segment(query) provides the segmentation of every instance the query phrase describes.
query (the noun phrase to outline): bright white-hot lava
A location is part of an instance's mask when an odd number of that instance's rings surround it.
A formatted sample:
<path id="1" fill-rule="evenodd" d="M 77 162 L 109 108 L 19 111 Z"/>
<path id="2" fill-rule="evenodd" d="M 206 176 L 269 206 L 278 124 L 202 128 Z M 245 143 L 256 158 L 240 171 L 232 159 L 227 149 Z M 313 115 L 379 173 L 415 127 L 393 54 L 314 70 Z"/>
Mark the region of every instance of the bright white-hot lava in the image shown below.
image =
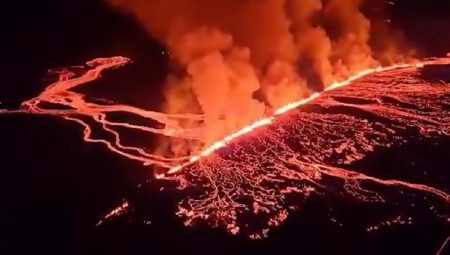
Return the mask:
<path id="1" fill-rule="evenodd" d="M 211 146 L 203 150 L 197 155 L 191 157 L 187 163 L 173 167 L 166 174 L 174 174 L 182 170 L 182 168 L 190 164 L 194 163 L 211 154 L 215 151 L 225 146 L 230 142 L 237 138 L 246 134 L 262 126 L 269 125 L 277 116 L 285 113 L 300 106 L 308 103 L 320 96 L 319 91 L 306 98 L 296 102 L 290 103 L 274 111 L 274 115 L 263 119 L 256 122 L 245 127 L 237 132 L 225 137 L 225 138 L 212 144 Z M 404 68 L 413 67 L 418 68 L 424 66 L 424 63 L 415 63 L 413 64 L 396 64 L 391 66 L 385 67 L 380 67 L 371 69 L 367 69 L 360 72 L 354 75 L 343 81 L 339 82 L 335 82 L 326 87 L 324 91 L 328 91 L 342 87 L 351 84 L 351 82 L 368 75 L 379 72 L 387 71 L 400 68 Z M 158 176 L 160 179 L 164 176 L 163 174 Z"/>
<path id="2" fill-rule="evenodd" d="M 87 142 L 104 144 L 110 151 L 139 162 L 166 170 L 155 172 L 157 178 L 176 181 L 181 189 L 189 192 L 192 187 L 196 190 L 179 203 L 178 215 L 189 225 L 204 220 L 214 227 L 221 227 L 233 234 L 244 231 L 252 238 L 266 237 L 269 229 L 279 226 L 298 205 L 292 202 L 292 197 L 302 200 L 313 194 L 322 194 L 328 191 L 328 179 L 339 180 L 333 189 L 346 196 L 350 196 L 364 202 L 382 203 L 392 198 L 367 188 L 366 184 L 377 185 L 418 192 L 440 199 L 448 209 L 450 198 L 445 191 L 425 185 L 398 180 L 385 180 L 345 168 L 354 162 L 362 159 L 376 149 L 405 143 L 410 135 L 428 137 L 450 135 L 448 111 L 450 88 L 447 84 L 434 84 L 423 81 L 415 74 L 420 67 L 430 64 L 450 64 L 450 59 L 441 59 L 410 64 L 401 64 L 364 70 L 343 81 L 331 84 L 322 92 L 313 93 L 307 98 L 291 103 L 272 111 L 272 115 L 250 124 L 203 149 L 198 154 L 181 157 L 166 157 L 152 153 L 152 148 L 131 144 L 123 139 L 123 130 L 147 134 L 155 134 L 178 139 L 199 140 L 203 131 L 202 126 L 184 129 L 179 123 L 184 120 L 203 121 L 205 116 L 197 114 L 165 114 L 128 105 L 110 102 L 98 103 L 89 100 L 89 96 L 73 89 L 99 78 L 102 72 L 128 63 L 128 58 L 114 57 L 93 60 L 87 63 L 90 69 L 78 76 L 68 70 L 59 73 L 59 79 L 35 98 L 25 101 L 19 110 L 0 110 L 5 114 L 42 114 L 60 117 L 80 124 L 83 128 L 83 139 Z M 158 126 L 145 125 L 115 120 L 109 117 L 116 112 L 158 122 Z M 250 222 L 242 223 L 249 214 L 259 219 L 256 227 Z M 438 216 L 448 220 L 448 214 L 440 212 Z M 121 213 L 126 209 L 119 209 L 110 215 Z M 94 132 L 104 134 L 94 136 Z M 312 110 L 303 110 L 311 106 Z"/>

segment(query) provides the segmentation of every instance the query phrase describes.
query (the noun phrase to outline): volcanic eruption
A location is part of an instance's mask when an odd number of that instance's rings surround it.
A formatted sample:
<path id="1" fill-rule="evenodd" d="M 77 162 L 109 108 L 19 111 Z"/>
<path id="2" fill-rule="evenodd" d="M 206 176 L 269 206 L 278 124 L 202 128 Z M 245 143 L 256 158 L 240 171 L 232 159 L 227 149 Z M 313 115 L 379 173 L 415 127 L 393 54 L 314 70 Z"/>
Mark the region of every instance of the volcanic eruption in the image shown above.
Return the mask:
<path id="1" fill-rule="evenodd" d="M 322 1 L 318 0 L 298 1 L 205 1 L 176 0 L 172 1 L 129 1 L 111 0 L 111 4 L 121 11 L 134 15 L 152 35 L 167 46 L 173 65 L 173 72 L 169 75 L 165 91 L 166 101 L 163 111 L 167 113 L 176 114 L 189 112 L 203 114 L 201 143 L 175 140 L 162 140 L 156 153 L 165 155 L 170 152 L 177 156 L 194 153 L 231 133 L 236 131 L 287 104 L 304 98 L 336 81 L 341 81 L 365 69 L 412 60 L 413 51 L 403 46 L 403 39 L 395 33 L 389 33 L 389 28 L 379 29 L 371 29 L 371 22 L 360 10 L 363 2 L 359 0 L 344 0 Z M 199 126 L 195 121 L 184 121 L 183 126 L 188 127 Z M 370 38 L 375 37 L 380 41 L 385 37 L 388 42 L 378 43 Z"/>
<path id="2" fill-rule="evenodd" d="M 419 193 L 444 205 L 435 215 L 447 222 L 450 197 L 445 190 L 413 182 L 378 178 L 352 168 L 352 164 L 378 149 L 406 143 L 409 137 L 437 137 L 450 135 L 449 108 L 450 88 L 446 82 L 427 81 L 419 76 L 420 68 L 433 64 L 450 64 L 450 59 L 432 59 L 419 61 L 398 32 L 379 22 L 382 16 L 370 19 L 361 10 L 365 3 L 360 0 L 284 0 L 250 1 L 228 0 L 209 1 L 175 0 L 133 1 L 109 0 L 110 4 L 122 12 L 136 17 L 150 34 L 166 46 L 173 66 L 164 86 L 165 101 L 160 112 L 111 101 L 99 102 L 77 89 L 101 77 L 103 71 L 129 64 L 130 59 L 121 56 L 94 59 L 86 63 L 82 71 L 70 68 L 54 71 L 59 78 L 37 96 L 22 103 L 20 109 L 0 110 L 4 114 L 30 113 L 57 116 L 77 123 L 83 127 L 83 138 L 86 142 L 103 143 L 110 151 L 150 166 L 156 178 L 172 181 L 187 195 L 179 204 L 177 213 L 187 225 L 202 221 L 236 234 L 242 231 L 255 239 L 266 237 L 269 230 L 279 225 L 311 194 L 335 193 L 370 203 L 385 203 Z M 159 135 L 157 147 L 153 148 L 123 142 L 122 135 L 123 130 Z M 116 112 L 151 121 L 152 125 L 118 121 L 110 117 Z M 93 135 L 95 128 L 104 134 L 101 138 Z M 380 190 L 379 186 L 388 187 L 390 191 Z M 259 218 L 249 222 L 248 217 Z"/>

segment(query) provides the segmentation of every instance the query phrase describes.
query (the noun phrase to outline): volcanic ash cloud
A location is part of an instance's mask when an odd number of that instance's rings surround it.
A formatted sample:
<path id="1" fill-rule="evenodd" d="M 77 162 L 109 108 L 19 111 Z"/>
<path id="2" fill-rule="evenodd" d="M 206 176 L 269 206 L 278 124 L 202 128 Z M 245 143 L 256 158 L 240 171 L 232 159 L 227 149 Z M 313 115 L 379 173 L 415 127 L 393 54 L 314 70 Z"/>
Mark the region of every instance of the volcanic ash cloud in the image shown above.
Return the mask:
<path id="1" fill-rule="evenodd" d="M 400 52 L 402 41 L 398 33 L 391 33 L 391 29 L 378 20 L 371 21 L 360 10 L 365 3 L 361 0 L 246 0 L 151 0 L 108 0 L 111 5 L 123 12 L 135 16 L 152 37 L 156 38 L 167 47 L 170 52 L 173 70 L 168 76 L 165 91 L 166 102 L 163 108 L 166 113 L 182 113 L 191 112 L 204 114 L 203 131 L 198 148 L 180 149 L 193 144 L 169 141 L 169 150 L 176 154 L 185 154 L 200 149 L 256 120 L 272 110 L 305 97 L 337 80 L 341 80 L 359 71 L 379 65 L 402 61 L 409 58 L 410 52 Z M 190 128 L 200 123 L 185 121 L 182 125 Z M 375 30 L 371 24 L 376 24 Z"/>

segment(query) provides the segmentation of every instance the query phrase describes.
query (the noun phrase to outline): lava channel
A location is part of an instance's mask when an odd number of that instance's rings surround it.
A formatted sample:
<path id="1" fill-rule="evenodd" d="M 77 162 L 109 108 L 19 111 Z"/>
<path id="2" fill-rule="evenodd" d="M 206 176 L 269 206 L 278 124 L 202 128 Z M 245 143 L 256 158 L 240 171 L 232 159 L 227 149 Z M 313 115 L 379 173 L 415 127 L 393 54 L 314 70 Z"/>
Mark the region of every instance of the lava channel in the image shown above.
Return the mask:
<path id="1" fill-rule="evenodd" d="M 379 149 L 406 143 L 410 137 L 448 137 L 450 133 L 450 86 L 446 83 L 425 81 L 418 76 L 418 69 L 424 65 L 450 62 L 447 58 L 420 63 L 365 70 L 345 81 L 332 84 L 323 92 L 273 111 L 274 115 L 254 123 L 214 144 L 197 155 L 179 158 L 168 158 L 153 154 L 147 149 L 137 145 L 130 145 L 123 142 L 119 130 L 123 129 L 184 139 L 198 139 L 202 128 L 180 129 L 179 121 L 185 119 L 202 121 L 205 116 L 192 114 L 169 115 L 123 104 L 90 102 L 84 94 L 73 89 L 99 78 L 104 70 L 118 67 L 128 63 L 129 59 L 122 57 L 94 59 L 87 63 L 89 70 L 79 76 L 67 70 L 59 72 L 59 79 L 35 98 L 25 101 L 18 110 L 0 110 L 4 114 L 42 114 L 60 117 L 80 124 L 84 128 L 83 137 L 86 142 L 102 143 L 111 151 L 144 164 L 168 169 L 157 178 L 178 182 L 180 190 L 196 192 L 186 192 L 186 198 L 179 203 L 177 213 L 188 225 L 203 221 L 214 227 L 221 227 L 233 234 L 246 230 L 251 238 L 260 238 L 267 235 L 269 229 L 280 225 L 298 205 L 290 203 L 292 195 L 303 200 L 312 194 L 326 194 L 330 189 L 327 182 L 331 179 L 338 180 L 339 187 L 334 187 L 334 192 L 365 202 L 382 203 L 391 197 L 370 188 L 375 185 L 416 192 L 439 199 L 443 202 L 448 213 L 450 198 L 446 191 L 425 185 L 398 180 L 386 180 L 364 174 L 364 169 L 357 171 L 349 169 L 352 164 Z M 108 117 L 114 113 L 125 113 L 160 123 L 158 127 L 115 121 Z M 95 138 L 91 121 L 95 123 L 110 138 Z M 260 218 L 257 226 L 250 226 L 254 220 L 246 221 L 249 216 Z M 445 221 L 449 221 L 448 214 L 444 214 Z"/>
<path id="2" fill-rule="evenodd" d="M 213 147 L 176 170 L 174 176 L 160 177 L 179 181 L 181 189 L 192 190 L 179 205 L 178 215 L 184 219 L 186 226 L 204 221 L 215 227 L 223 228 L 233 235 L 241 231 L 248 233 L 250 238 L 258 239 L 266 236 L 270 229 L 280 225 L 288 216 L 300 206 L 299 201 L 305 201 L 311 194 L 322 195 L 332 192 L 366 203 L 384 203 L 407 195 L 394 196 L 370 187 L 376 186 L 397 190 L 402 194 L 414 192 L 435 198 L 443 204 L 445 209 L 437 214 L 447 224 L 450 220 L 448 215 L 450 199 L 448 192 L 430 186 L 398 180 L 386 180 L 364 174 L 363 170 L 350 170 L 352 164 L 381 149 L 405 144 L 413 137 L 429 138 L 450 136 L 450 85 L 445 83 L 424 81 L 419 74 L 419 65 L 372 71 L 352 81 L 339 84 L 300 103 L 295 103 L 285 108 L 280 116 L 273 117 L 242 134 L 217 143 L 224 146 Z M 332 189 L 327 183 L 334 183 Z"/>

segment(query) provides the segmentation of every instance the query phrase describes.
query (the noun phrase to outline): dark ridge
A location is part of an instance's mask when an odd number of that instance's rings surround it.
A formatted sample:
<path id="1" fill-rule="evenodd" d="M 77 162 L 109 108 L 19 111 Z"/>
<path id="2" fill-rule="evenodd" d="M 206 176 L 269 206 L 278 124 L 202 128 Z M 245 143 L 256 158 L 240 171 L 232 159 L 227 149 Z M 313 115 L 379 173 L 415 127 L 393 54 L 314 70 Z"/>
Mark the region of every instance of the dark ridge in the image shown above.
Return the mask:
<path id="1" fill-rule="evenodd" d="M 428 81 L 433 82 L 441 82 L 449 83 L 450 81 L 450 64 L 435 64 L 431 65 L 427 65 L 423 67 L 421 72 L 420 74 L 422 78 Z"/>
<path id="2" fill-rule="evenodd" d="M 387 96 L 380 96 L 380 98 L 384 103 L 396 105 L 405 108 L 416 109 L 417 107 L 416 105 L 405 102 L 403 102 L 393 97 Z"/>

